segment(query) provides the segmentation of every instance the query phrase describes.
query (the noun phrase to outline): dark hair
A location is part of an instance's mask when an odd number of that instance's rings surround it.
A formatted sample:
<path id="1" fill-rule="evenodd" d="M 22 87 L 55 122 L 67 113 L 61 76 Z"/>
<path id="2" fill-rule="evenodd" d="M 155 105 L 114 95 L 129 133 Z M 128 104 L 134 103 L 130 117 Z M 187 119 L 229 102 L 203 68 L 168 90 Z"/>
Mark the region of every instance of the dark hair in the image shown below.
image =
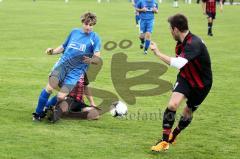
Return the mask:
<path id="1" fill-rule="evenodd" d="M 84 13 L 81 17 L 81 22 L 84 23 L 92 25 L 95 25 L 97 22 L 97 18 L 95 14 L 90 12 L 88 12 Z"/>
<path id="2" fill-rule="evenodd" d="M 181 32 L 184 32 L 188 30 L 189 29 L 188 26 L 188 21 L 186 17 L 187 16 L 185 16 L 182 14 L 176 14 L 168 18 L 168 22 L 169 22 L 172 29 L 175 27 Z"/>

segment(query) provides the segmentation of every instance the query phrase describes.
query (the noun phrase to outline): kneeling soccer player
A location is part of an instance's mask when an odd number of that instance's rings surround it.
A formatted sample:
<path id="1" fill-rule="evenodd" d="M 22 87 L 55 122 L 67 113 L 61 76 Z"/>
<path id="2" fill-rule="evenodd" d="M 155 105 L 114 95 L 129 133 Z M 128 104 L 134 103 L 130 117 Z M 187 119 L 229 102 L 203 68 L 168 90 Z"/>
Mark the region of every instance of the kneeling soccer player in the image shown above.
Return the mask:
<path id="1" fill-rule="evenodd" d="M 94 120 L 99 118 L 101 109 L 100 109 L 96 107 L 90 90 L 87 85 L 89 84 L 88 81 L 86 74 L 84 77 L 81 77 L 77 84 L 67 97 L 66 99 L 60 102 L 55 106 L 53 105 L 49 106 L 46 110 L 47 119 L 51 122 L 55 122 L 58 120 L 62 117 L 67 117 L 72 118 L 83 119 Z M 90 103 L 90 106 L 85 103 L 84 100 L 84 94 L 86 95 Z"/>

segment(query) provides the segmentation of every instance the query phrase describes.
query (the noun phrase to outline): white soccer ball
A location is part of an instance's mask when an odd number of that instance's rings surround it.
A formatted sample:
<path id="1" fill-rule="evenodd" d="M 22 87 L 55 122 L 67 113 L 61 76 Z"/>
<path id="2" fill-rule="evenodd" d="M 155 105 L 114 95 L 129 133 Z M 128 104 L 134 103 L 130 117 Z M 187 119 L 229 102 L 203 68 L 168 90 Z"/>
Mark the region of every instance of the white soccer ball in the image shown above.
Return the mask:
<path id="1" fill-rule="evenodd" d="M 127 105 L 124 103 L 120 101 L 116 101 L 118 102 L 114 102 L 112 105 L 110 112 L 113 117 L 121 116 L 119 117 L 121 117 L 127 114 L 128 110 Z"/>

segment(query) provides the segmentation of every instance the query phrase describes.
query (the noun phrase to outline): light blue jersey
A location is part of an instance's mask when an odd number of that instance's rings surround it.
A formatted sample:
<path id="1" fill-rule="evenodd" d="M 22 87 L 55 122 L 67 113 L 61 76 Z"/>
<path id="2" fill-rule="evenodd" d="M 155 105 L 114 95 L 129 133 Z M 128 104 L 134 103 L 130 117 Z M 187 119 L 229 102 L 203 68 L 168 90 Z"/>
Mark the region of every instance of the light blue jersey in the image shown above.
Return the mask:
<path id="1" fill-rule="evenodd" d="M 155 0 L 139 0 L 139 2 L 137 4 L 136 8 L 141 9 L 145 7 L 148 10 L 145 12 L 140 12 L 140 19 L 147 20 L 152 20 L 154 19 L 154 15 L 153 8 L 158 8 L 158 3 L 155 2 Z"/>
<path id="2" fill-rule="evenodd" d="M 93 57 L 94 53 L 101 51 L 100 50 L 101 46 L 101 42 L 99 36 L 94 32 L 86 33 L 81 29 L 73 29 L 65 41 L 62 45 L 64 49 L 64 52 L 59 60 L 54 66 L 50 76 L 56 76 L 59 80 L 60 85 L 64 85 L 65 84 L 74 86 L 80 78 L 80 76 L 86 72 L 88 68 L 88 64 L 84 63 L 83 60 L 83 56 Z"/>
<path id="3" fill-rule="evenodd" d="M 82 69 L 88 66 L 86 65 L 88 64 L 83 63 L 82 58 L 84 56 L 92 57 L 94 53 L 99 52 L 100 50 L 101 44 L 99 36 L 94 32 L 89 32 L 91 33 L 87 34 L 81 29 L 73 29 L 72 31 L 63 44 L 64 52 L 59 61 L 58 64 L 62 64 L 69 65 L 69 67 L 73 68 L 77 68 Z"/>

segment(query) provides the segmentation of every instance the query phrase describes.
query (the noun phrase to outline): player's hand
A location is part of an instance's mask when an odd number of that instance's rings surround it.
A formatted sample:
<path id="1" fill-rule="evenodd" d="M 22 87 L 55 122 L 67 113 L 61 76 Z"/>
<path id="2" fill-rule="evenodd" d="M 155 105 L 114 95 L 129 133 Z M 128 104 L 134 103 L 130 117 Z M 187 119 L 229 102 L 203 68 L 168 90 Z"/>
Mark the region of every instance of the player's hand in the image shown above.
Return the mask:
<path id="1" fill-rule="evenodd" d="M 91 105 L 90 107 L 92 107 L 98 110 L 103 110 L 99 107 Z"/>
<path id="2" fill-rule="evenodd" d="M 85 56 L 83 56 L 83 62 L 87 64 L 91 64 L 92 60 L 92 58 Z"/>
<path id="3" fill-rule="evenodd" d="M 220 12 L 222 13 L 223 12 L 223 8 L 221 6 L 220 8 Z"/>
<path id="4" fill-rule="evenodd" d="M 55 49 L 52 48 L 48 48 L 48 50 L 47 48 L 45 52 L 49 55 L 52 55 L 53 54 L 53 50 Z"/>
<path id="5" fill-rule="evenodd" d="M 142 7 L 142 12 L 146 12 L 147 10 L 147 8 L 145 6 L 143 9 Z"/>
<path id="6" fill-rule="evenodd" d="M 155 55 L 158 55 L 159 50 L 155 42 L 151 41 L 151 42 L 150 46 L 149 46 L 152 51 L 153 51 Z"/>
<path id="7" fill-rule="evenodd" d="M 152 51 L 156 51 L 158 49 L 156 43 L 152 41 L 151 40 L 150 48 Z"/>
<path id="8" fill-rule="evenodd" d="M 153 11 L 154 13 L 158 13 L 158 9 L 155 7 L 154 6 Z"/>
<path id="9" fill-rule="evenodd" d="M 205 8 L 203 11 L 203 15 L 207 15 Z"/>

